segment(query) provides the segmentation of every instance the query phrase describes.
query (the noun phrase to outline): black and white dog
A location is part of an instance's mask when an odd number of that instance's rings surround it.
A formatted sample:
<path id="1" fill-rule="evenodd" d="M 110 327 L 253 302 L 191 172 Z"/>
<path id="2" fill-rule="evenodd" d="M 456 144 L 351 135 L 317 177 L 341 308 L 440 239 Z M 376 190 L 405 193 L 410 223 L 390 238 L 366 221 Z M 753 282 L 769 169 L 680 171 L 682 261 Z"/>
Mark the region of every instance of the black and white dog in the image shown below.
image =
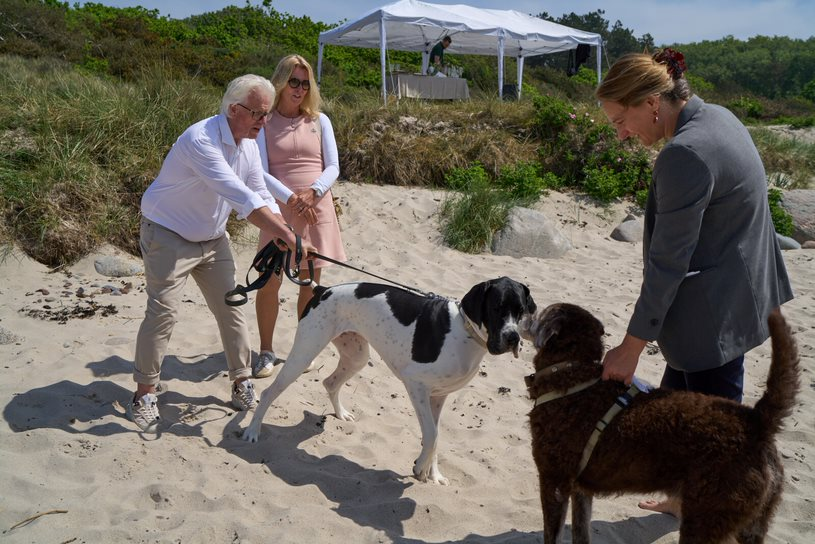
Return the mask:
<path id="1" fill-rule="evenodd" d="M 253 442 L 258 440 L 263 417 L 276 398 L 305 371 L 329 342 L 333 342 L 340 354 L 338 368 L 323 381 L 338 419 L 352 421 L 355 417 L 343 407 L 339 397 L 342 386 L 368 363 L 370 343 L 397 377 L 403 381 L 418 417 L 422 435 L 422 450 L 414 464 L 413 473 L 417 479 L 448 485 L 448 481 L 439 471 L 436 454 L 440 411 L 448 395 L 466 385 L 475 375 L 486 352 L 496 355 L 512 351 L 517 358 L 522 334 L 527 337 L 528 324 L 536 306 L 526 286 L 506 277 L 476 284 L 459 303 L 444 298 L 420 295 L 392 286 L 370 283 L 353 283 L 315 289 L 315 294 L 301 317 L 290 354 L 272 384 L 263 392 L 251 423 L 243 433 L 243 439 Z"/>

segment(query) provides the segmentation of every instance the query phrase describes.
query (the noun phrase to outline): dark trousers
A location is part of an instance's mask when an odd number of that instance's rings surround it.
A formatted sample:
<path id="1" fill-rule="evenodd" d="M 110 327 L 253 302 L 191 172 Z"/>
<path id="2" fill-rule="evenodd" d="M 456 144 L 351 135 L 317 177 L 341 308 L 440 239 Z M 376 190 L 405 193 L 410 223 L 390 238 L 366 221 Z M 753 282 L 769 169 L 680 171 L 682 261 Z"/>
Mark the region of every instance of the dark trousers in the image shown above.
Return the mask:
<path id="1" fill-rule="evenodd" d="M 697 392 L 724 397 L 741 403 L 743 395 L 744 361 L 743 355 L 720 367 L 709 370 L 689 373 L 673 369 L 667 366 L 662 378 L 661 387 L 674 390 L 681 390 Z"/>

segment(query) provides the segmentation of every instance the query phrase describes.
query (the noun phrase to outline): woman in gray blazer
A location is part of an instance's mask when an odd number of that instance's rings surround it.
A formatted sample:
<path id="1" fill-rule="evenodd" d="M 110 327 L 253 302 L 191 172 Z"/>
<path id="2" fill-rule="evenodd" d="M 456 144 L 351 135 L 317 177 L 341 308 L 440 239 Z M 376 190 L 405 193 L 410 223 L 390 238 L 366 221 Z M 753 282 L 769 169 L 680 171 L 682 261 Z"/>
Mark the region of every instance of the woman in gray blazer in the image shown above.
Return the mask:
<path id="1" fill-rule="evenodd" d="M 622 343 L 608 352 L 604 359 L 603 378 L 631 382 L 645 343 L 656 340 L 667 362 L 662 387 L 713 394 L 742 401 L 744 353 L 768 339 L 767 317 L 793 295 L 770 215 L 765 170 L 749 133 L 736 117 L 726 109 L 693 96 L 684 75 L 685 67 L 683 55 L 667 48 L 655 55 L 632 54 L 622 57 L 612 67 L 595 93 L 621 140 L 635 135 L 647 147 L 668 139 L 656 160 L 646 208 L 643 244 L 644 269 L 641 290 Z M 647 502 L 641 507 L 674 513 L 677 504 Z"/>

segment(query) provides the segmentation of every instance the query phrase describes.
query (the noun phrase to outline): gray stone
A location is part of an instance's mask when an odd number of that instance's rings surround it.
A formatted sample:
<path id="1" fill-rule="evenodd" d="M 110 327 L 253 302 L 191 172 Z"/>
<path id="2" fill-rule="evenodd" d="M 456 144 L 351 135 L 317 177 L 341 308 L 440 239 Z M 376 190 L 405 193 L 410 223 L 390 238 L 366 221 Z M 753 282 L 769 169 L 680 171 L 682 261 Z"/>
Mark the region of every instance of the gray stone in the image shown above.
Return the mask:
<path id="1" fill-rule="evenodd" d="M 776 237 L 782 250 L 796 250 L 802 248 L 801 244 L 796 241 L 795 239 L 776 233 Z"/>
<path id="2" fill-rule="evenodd" d="M 644 225 L 642 220 L 634 218 L 635 219 L 627 219 L 615 228 L 610 235 L 612 239 L 625 242 L 634 243 L 642 241 Z"/>
<path id="3" fill-rule="evenodd" d="M 110 277 L 117 277 L 134 276 L 143 273 L 143 265 L 114 256 L 103 256 L 94 260 L 94 268 L 100 274 Z"/>
<path id="4" fill-rule="evenodd" d="M 543 213 L 526 208 L 515 207 L 511 212 L 506 226 L 494 236 L 492 247 L 492 254 L 519 257 L 557 258 L 574 248 L 569 240 L 561 233 L 556 224 L 547 218 Z"/>
<path id="5" fill-rule="evenodd" d="M 815 190 L 809 189 L 794 189 L 783 192 L 781 203 L 782 207 L 792 216 L 794 227 L 793 238 L 800 243 L 815 239 Z"/>
<path id="6" fill-rule="evenodd" d="M 808 240 L 802 244 L 802 248 L 805 249 L 815 249 L 815 240 Z"/>
<path id="7" fill-rule="evenodd" d="M 1 326 L 0 327 L 0 345 L 5 345 L 17 343 L 22 341 L 22 338 L 16 335 L 9 330 Z"/>

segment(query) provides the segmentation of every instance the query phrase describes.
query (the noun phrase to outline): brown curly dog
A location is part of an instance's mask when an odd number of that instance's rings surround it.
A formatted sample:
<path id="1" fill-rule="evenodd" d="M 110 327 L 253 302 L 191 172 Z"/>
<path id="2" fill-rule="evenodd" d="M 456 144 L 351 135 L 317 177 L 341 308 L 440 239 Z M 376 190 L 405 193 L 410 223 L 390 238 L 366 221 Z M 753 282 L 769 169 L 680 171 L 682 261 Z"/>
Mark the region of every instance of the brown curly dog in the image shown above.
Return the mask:
<path id="1" fill-rule="evenodd" d="M 531 399 L 539 399 L 530 414 L 533 456 L 539 472 L 545 544 L 555 544 L 561 540 L 569 498 L 572 502 L 572 543 L 589 543 L 592 495 L 663 492 L 681 499 L 680 544 L 711 544 L 736 540 L 741 543 L 762 543 L 782 491 L 783 471 L 774 440 L 784 417 L 790 414 L 799 388 L 799 363 L 796 342 L 779 311 L 768 318 L 772 342 L 772 359 L 764 395 L 752 408 L 721 398 L 695 393 L 659 389 L 626 397 L 629 387 L 619 382 L 600 381 L 604 326 L 587 311 L 572 304 L 554 304 L 536 314 L 531 327 L 538 352 L 534 359 L 536 373 L 525 378 Z M 597 423 L 620 398 L 624 406 L 600 434 L 593 451 L 586 453 L 586 447 Z M 581 462 L 585 457 L 588 461 L 582 472 Z"/>

